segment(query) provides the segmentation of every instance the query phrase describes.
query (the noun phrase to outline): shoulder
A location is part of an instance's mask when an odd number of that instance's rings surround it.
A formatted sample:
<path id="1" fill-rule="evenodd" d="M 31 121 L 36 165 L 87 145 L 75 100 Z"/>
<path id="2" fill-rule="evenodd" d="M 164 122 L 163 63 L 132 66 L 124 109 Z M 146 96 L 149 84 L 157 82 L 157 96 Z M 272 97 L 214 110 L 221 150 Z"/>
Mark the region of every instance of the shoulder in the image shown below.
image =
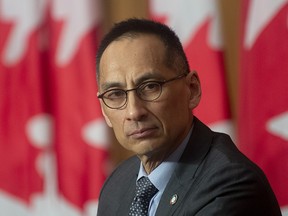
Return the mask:
<path id="1" fill-rule="evenodd" d="M 211 213 L 216 214 L 220 212 L 224 215 L 235 215 L 231 213 L 237 208 L 240 209 L 236 215 L 241 215 L 240 212 L 246 215 L 252 215 L 249 213 L 254 213 L 254 215 L 279 215 L 279 207 L 277 201 L 270 185 L 263 171 L 254 163 L 241 152 L 238 149 L 229 136 L 225 134 L 214 132 L 212 132 L 212 138 L 209 149 L 201 162 L 195 175 L 195 180 L 192 186 L 195 195 L 198 197 L 194 202 L 199 204 L 199 211 L 203 211 L 204 215 Z"/>
<path id="2" fill-rule="evenodd" d="M 253 162 L 240 151 L 228 135 L 226 134 L 216 132 L 212 132 L 213 134 L 213 138 L 211 143 L 210 148 L 206 156 L 205 163 L 209 164 L 208 170 L 210 166 L 214 172 L 217 170 L 227 169 L 231 169 L 230 173 L 232 174 L 238 170 L 244 170 L 247 172 L 252 174 L 260 179 L 264 179 L 266 184 L 268 183 L 265 175 L 263 171 Z"/>
<path id="3" fill-rule="evenodd" d="M 253 162 L 242 153 L 233 142 L 229 136 L 222 133 L 213 132 L 213 138 L 209 149 L 205 157 L 200 166 L 199 172 L 204 172 L 200 174 L 207 177 L 216 182 L 218 180 L 220 181 L 225 179 L 225 182 L 236 182 L 239 186 L 240 183 L 255 184 L 255 189 L 265 190 L 270 193 L 271 191 L 270 185 L 263 171 Z M 222 184 L 223 186 L 226 184 Z"/>
<path id="4" fill-rule="evenodd" d="M 260 168 L 248 158 L 240 151 L 232 140 L 230 136 L 226 134 L 213 131 L 200 121 L 197 119 L 195 119 L 195 133 L 191 135 L 190 143 L 190 147 L 187 148 L 188 155 L 198 154 L 202 154 L 201 160 L 197 161 L 202 165 L 209 164 L 209 167 L 213 168 L 213 170 L 217 170 L 221 167 L 232 166 L 239 166 L 244 167 L 254 172 L 262 177 L 264 174 Z"/>
<path id="5" fill-rule="evenodd" d="M 189 142 L 182 159 L 181 171 L 177 173 L 178 179 L 182 175 L 190 178 L 185 183 L 189 189 L 186 195 L 186 198 L 183 204 L 185 212 L 197 212 L 201 215 L 215 215 L 219 214 L 224 215 L 279 215 L 279 206 L 269 183 L 265 175 L 261 169 L 241 152 L 227 134 L 214 132 L 198 120 L 196 120 L 194 129 Z M 189 207 L 193 204 L 193 210 Z"/>
<path id="6" fill-rule="evenodd" d="M 203 164 L 203 168 L 198 174 L 192 187 L 197 191 L 192 196 L 196 195 L 196 198 L 193 203 L 199 206 L 199 212 L 203 212 L 199 215 L 213 215 L 219 213 L 223 215 L 280 215 L 280 211 L 278 203 L 273 191 L 265 175 L 261 169 L 244 157 L 240 156 L 236 156 L 236 158 L 232 158 L 224 152 L 218 153 L 213 156 L 212 154 Z M 234 209 L 238 209 L 236 213 Z"/>

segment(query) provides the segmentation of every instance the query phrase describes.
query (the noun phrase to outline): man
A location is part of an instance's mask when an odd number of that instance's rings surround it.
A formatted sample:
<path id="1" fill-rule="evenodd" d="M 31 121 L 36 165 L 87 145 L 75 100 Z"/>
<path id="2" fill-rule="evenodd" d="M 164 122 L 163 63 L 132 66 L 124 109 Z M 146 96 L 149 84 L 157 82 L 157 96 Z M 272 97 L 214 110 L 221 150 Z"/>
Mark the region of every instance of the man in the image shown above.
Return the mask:
<path id="1" fill-rule="evenodd" d="M 131 215 L 180 215 L 222 215 L 261 215 L 274 216 L 281 215 L 279 206 L 268 182 L 262 171 L 238 151 L 228 135 L 213 132 L 199 120 L 191 112 L 199 103 L 201 96 L 201 89 L 198 74 L 194 71 L 190 72 L 189 66 L 180 41 L 173 31 L 166 26 L 152 21 L 141 19 L 130 19 L 115 25 L 102 41 L 98 50 L 97 59 L 97 79 L 99 90 L 98 97 L 101 102 L 102 111 L 107 123 L 114 131 L 116 138 L 123 147 L 137 154 L 123 163 L 110 175 L 102 189 L 99 201 L 98 216 Z"/>

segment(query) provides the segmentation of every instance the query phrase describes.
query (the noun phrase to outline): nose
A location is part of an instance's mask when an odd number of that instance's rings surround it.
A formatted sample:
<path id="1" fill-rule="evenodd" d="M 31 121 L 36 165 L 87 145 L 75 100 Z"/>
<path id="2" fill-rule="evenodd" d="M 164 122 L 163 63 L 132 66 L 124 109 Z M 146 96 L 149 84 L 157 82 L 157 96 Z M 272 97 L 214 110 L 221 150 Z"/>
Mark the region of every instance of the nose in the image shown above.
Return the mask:
<path id="1" fill-rule="evenodd" d="M 127 94 L 126 114 L 126 119 L 129 120 L 138 121 L 142 120 L 146 117 L 148 112 L 147 111 L 145 104 L 146 102 L 140 99 L 137 95 L 136 91 L 132 91 Z"/>

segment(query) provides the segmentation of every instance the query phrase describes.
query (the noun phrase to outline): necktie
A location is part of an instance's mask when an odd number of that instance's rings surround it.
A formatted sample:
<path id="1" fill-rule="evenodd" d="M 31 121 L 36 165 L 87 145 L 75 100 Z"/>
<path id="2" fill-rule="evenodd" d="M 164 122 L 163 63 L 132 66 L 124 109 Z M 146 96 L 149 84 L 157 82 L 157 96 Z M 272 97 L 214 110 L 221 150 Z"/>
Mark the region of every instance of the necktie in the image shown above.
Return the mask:
<path id="1" fill-rule="evenodd" d="M 148 214 L 148 209 L 151 198 L 158 192 L 158 190 L 150 181 L 148 177 L 143 177 L 139 179 L 136 184 L 136 194 L 134 199 L 131 205 L 129 213 L 129 216 L 147 216 Z"/>

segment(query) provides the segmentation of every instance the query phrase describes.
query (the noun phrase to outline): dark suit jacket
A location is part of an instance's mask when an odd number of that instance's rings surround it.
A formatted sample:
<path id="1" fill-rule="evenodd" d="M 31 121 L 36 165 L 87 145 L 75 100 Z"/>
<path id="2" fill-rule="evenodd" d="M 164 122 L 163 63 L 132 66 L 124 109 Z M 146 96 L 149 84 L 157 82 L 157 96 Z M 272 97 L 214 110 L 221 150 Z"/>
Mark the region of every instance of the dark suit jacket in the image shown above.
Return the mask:
<path id="1" fill-rule="evenodd" d="M 156 212 L 156 216 L 165 216 L 174 215 L 179 216 L 186 215 L 209 216 L 213 215 L 230 216 L 236 215 L 243 216 L 255 215 L 264 216 L 276 216 L 281 215 L 280 209 L 273 192 L 263 172 L 237 149 L 229 137 L 225 134 L 213 132 L 196 118 L 194 128 L 188 144 L 163 194 Z M 124 216 L 128 215 L 129 208 L 135 193 L 135 184 L 139 169 L 140 160 L 135 156 L 122 163 L 107 180 L 102 189 L 99 201 L 98 212 L 97 216 Z M 178 194 L 178 201 L 173 205 L 169 204 L 173 194 Z"/>

